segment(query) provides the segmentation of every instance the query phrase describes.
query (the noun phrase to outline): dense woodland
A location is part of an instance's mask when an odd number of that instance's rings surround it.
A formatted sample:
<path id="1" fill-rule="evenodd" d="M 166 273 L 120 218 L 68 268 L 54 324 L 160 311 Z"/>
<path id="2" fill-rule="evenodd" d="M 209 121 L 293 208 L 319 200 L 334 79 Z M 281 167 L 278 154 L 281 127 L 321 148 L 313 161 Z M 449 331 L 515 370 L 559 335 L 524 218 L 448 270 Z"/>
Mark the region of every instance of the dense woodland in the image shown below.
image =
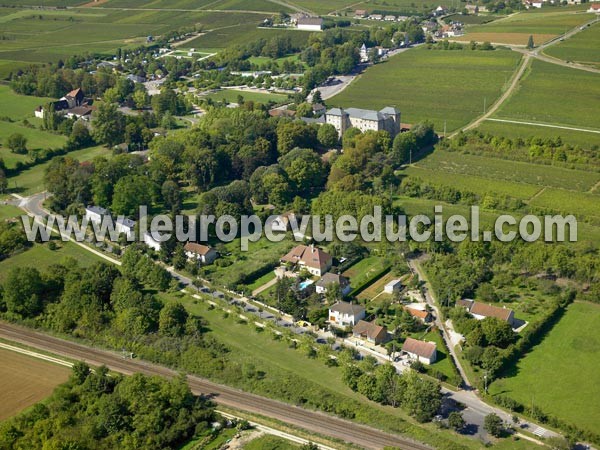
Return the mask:
<path id="1" fill-rule="evenodd" d="M 69 381 L 55 389 L 51 397 L 11 419 L 0 423 L 0 450 L 41 448 L 50 450 L 133 449 L 163 450 L 176 449 L 194 436 L 208 436 L 212 433 L 211 424 L 219 418 L 212 404 L 192 394 L 183 376 L 170 381 L 157 377 L 148 377 L 141 374 L 125 377 L 110 374 L 105 366 L 92 371 L 85 363 L 75 363 Z"/>

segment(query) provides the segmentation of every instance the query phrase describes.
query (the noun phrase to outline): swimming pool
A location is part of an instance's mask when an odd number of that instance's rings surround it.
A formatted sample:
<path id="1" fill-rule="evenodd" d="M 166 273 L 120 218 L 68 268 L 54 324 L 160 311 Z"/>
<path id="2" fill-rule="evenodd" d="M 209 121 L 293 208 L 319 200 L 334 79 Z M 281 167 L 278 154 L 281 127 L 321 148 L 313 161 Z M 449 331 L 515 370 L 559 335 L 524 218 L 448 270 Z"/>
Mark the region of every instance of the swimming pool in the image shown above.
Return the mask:
<path id="1" fill-rule="evenodd" d="M 307 279 L 309 280 L 305 280 L 300 283 L 299 282 L 299 286 L 300 290 L 304 290 L 305 289 L 309 286 L 314 283 L 314 280 L 313 280 Z"/>

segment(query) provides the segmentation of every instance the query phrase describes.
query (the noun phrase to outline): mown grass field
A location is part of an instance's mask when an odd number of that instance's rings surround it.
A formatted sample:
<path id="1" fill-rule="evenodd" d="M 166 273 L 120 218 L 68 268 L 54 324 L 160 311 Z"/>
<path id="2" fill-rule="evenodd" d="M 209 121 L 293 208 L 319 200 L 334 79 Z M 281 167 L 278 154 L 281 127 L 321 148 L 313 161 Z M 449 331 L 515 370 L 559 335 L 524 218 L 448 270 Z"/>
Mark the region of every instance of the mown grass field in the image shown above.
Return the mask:
<path id="1" fill-rule="evenodd" d="M 0 156 L 9 168 L 13 168 L 18 161 L 26 162 L 29 158 L 27 155 L 16 154 L 11 152 L 6 143 L 9 136 L 13 134 L 23 134 L 27 139 L 27 149 L 30 150 L 54 148 L 60 148 L 66 143 L 67 139 L 65 136 L 51 133 L 34 128 L 26 127 L 19 123 L 13 122 L 8 122 L 0 121 L 0 135 L 3 139 L 0 143 Z"/>
<path id="2" fill-rule="evenodd" d="M 9 188 L 18 193 L 24 195 L 28 195 L 42 191 L 45 189 L 43 180 L 45 169 L 51 163 L 48 161 L 44 163 L 39 164 L 29 169 L 23 171 L 17 175 L 9 178 Z M 99 156 L 104 156 L 109 157 L 113 154 L 109 150 L 101 146 L 98 146 L 74 151 L 69 153 L 70 156 L 81 161 L 90 161 Z"/>
<path id="3" fill-rule="evenodd" d="M 467 178 L 471 176 L 481 176 L 498 180 L 559 188 L 576 190 L 584 192 L 588 191 L 600 181 L 600 173 L 569 169 L 565 168 L 498 159 L 482 156 L 454 153 L 437 150 L 426 158 L 418 163 L 418 167 L 452 174 L 463 175 Z"/>
<path id="4" fill-rule="evenodd" d="M 589 149 L 595 146 L 600 148 L 600 134 L 594 133 L 530 125 L 489 121 L 486 121 L 477 127 L 478 131 L 494 135 L 507 137 L 513 139 L 520 138 L 525 139 L 533 136 L 555 140 L 559 136 L 564 143 L 580 146 L 582 148 Z"/>
<path id="5" fill-rule="evenodd" d="M 58 248 L 55 250 L 50 250 L 47 243 L 41 244 L 34 244 L 34 246 L 22 252 L 0 261 L 0 282 L 4 281 L 11 269 L 17 267 L 29 267 L 33 266 L 41 271 L 54 264 L 60 263 L 67 258 L 71 258 L 77 261 L 80 266 L 85 267 L 104 260 L 98 256 L 82 248 L 78 245 L 72 242 L 63 242 L 57 239 Z"/>
<path id="6" fill-rule="evenodd" d="M 535 59 L 521 80 L 518 88 L 501 107 L 495 116 L 499 118 L 537 122 L 559 125 L 565 125 L 600 130 L 600 124 L 598 120 L 598 99 L 600 95 L 600 87 L 597 74 L 568 68 Z M 567 95 L 556 95 L 561 92 L 569 93 Z"/>
<path id="7" fill-rule="evenodd" d="M 592 399 L 600 398 L 600 384 L 596 383 L 599 368 L 600 342 L 597 331 L 600 326 L 600 305 L 585 303 L 574 303 L 542 342 L 517 363 L 515 373 L 494 382 L 491 386 L 491 393 L 506 395 L 526 405 L 534 404 L 546 412 L 578 426 L 596 432 L 600 432 L 600 403 Z"/>
<path id="8" fill-rule="evenodd" d="M 521 56 L 508 50 L 484 51 L 438 51 L 419 48 L 407 51 L 369 69 L 342 92 L 328 101 L 328 106 L 353 107 L 376 109 L 394 105 L 401 110 L 403 123 L 415 123 L 426 120 L 433 121 L 438 132 L 442 133 L 445 122 L 448 132 L 465 125 L 483 113 L 484 101 L 489 105 L 498 97 L 517 66 Z"/>
<path id="9" fill-rule="evenodd" d="M 56 386 L 67 381 L 70 373 L 69 368 L 7 350 L 0 349 L 0 386 L 2 393 L 2 401 L 0 405 L 0 421 L 8 419 L 24 409 L 44 399 L 50 395 Z"/>
<path id="10" fill-rule="evenodd" d="M 526 11 L 486 24 L 469 26 L 465 35 L 455 40 L 468 41 L 487 41 L 497 43 L 520 45 L 526 45 L 531 34 L 534 39 L 534 44 L 539 45 L 593 18 L 592 14 L 581 13 L 581 8 L 547 8 L 546 11 L 537 10 L 531 11 Z"/>
<path id="11" fill-rule="evenodd" d="M 8 117 L 16 121 L 32 117 L 34 117 L 34 112 L 35 108 L 54 100 L 49 98 L 30 96 L 21 95 L 14 93 L 10 87 L 5 85 L 0 85 L 0 117 Z"/>
<path id="12" fill-rule="evenodd" d="M 301 448 L 301 446 L 293 443 L 282 438 L 270 435 L 265 435 L 252 440 L 244 446 L 244 450 L 296 450 Z"/>
<path id="13" fill-rule="evenodd" d="M 378 256 L 369 256 L 353 265 L 344 272 L 343 273 L 344 276 L 350 279 L 351 288 L 357 288 L 363 285 L 367 282 L 371 280 L 377 275 L 381 273 L 381 271 L 387 267 L 385 260 Z"/>
<path id="14" fill-rule="evenodd" d="M 263 103 L 274 102 L 278 103 L 287 100 L 287 95 L 244 91 L 229 89 L 224 89 L 217 92 L 201 97 L 202 98 L 210 98 L 215 101 L 225 101 L 229 103 L 237 103 L 240 95 L 244 98 L 244 101 L 252 101 L 258 103 Z"/>
<path id="15" fill-rule="evenodd" d="M 600 53 L 598 50 L 600 47 L 600 22 L 578 33 L 574 36 L 564 41 L 545 50 L 544 54 L 564 60 L 593 65 L 600 68 Z"/>

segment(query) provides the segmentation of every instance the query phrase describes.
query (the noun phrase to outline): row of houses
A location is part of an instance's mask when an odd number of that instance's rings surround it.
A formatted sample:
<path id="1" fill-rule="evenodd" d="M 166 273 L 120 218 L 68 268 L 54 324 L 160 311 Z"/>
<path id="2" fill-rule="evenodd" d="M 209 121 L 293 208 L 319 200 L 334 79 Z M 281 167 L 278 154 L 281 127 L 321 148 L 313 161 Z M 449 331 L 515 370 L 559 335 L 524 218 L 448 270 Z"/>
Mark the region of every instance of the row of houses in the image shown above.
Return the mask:
<path id="1" fill-rule="evenodd" d="M 362 305 L 342 301 L 336 303 L 329 308 L 328 321 L 332 326 L 345 328 L 352 327 L 352 333 L 355 338 L 360 339 L 375 345 L 379 345 L 385 343 L 389 338 L 389 334 L 387 328 L 376 324 L 375 321 L 365 321 L 366 311 Z M 406 355 L 411 359 L 418 360 L 423 363 L 428 364 L 435 362 L 437 352 L 436 343 L 417 340 L 412 338 L 407 338 L 404 343 L 402 349 L 402 353 Z M 416 314 L 422 321 L 431 321 L 431 314 L 428 312 L 410 308 L 411 314 Z"/>
<path id="2" fill-rule="evenodd" d="M 370 14 L 365 10 L 356 10 L 354 14 L 354 19 L 364 19 L 378 21 L 396 22 L 401 22 L 406 20 L 409 18 L 406 16 L 399 16 L 388 14 L 387 15 L 381 14 Z"/>

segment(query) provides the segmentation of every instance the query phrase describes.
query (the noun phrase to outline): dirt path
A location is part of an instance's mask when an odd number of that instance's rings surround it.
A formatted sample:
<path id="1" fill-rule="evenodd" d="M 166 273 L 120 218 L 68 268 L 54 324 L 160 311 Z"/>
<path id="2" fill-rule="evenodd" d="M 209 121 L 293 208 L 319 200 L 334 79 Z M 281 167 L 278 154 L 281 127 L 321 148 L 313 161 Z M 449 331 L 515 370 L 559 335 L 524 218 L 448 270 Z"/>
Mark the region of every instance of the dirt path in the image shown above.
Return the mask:
<path id="1" fill-rule="evenodd" d="M 252 296 L 255 297 L 266 290 L 275 285 L 279 279 L 276 277 L 271 280 L 258 288 L 252 291 Z"/>
<path id="2" fill-rule="evenodd" d="M 595 133 L 600 134 L 600 130 L 594 130 L 582 128 L 568 126 L 548 124 L 544 123 L 535 122 L 521 121 L 506 119 L 489 118 L 486 120 L 497 122 L 528 125 L 560 129 L 584 132 Z"/>
<path id="3" fill-rule="evenodd" d="M 455 136 L 461 131 L 467 131 L 476 127 L 493 115 L 499 108 L 510 96 L 517 87 L 521 78 L 528 67 L 531 55 L 525 54 L 518 69 L 513 75 L 509 88 L 502 94 L 500 98 L 496 100 L 494 104 L 481 116 L 463 128 L 452 133 L 448 138 L 452 138 Z"/>
<path id="4" fill-rule="evenodd" d="M 527 203 L 531 203 L 534 200 L 540 196 L 546 191 L 546 187 L 544 187 L 541 189 L 530 198 L 527 202 Z"/>
<path id="5" fill-rule="evenodd" d="M 600 181 L 594 185 L 590 190 L 590 191 L 588 192 L 593 193 L 599 189 L 600 189 Z"/>

